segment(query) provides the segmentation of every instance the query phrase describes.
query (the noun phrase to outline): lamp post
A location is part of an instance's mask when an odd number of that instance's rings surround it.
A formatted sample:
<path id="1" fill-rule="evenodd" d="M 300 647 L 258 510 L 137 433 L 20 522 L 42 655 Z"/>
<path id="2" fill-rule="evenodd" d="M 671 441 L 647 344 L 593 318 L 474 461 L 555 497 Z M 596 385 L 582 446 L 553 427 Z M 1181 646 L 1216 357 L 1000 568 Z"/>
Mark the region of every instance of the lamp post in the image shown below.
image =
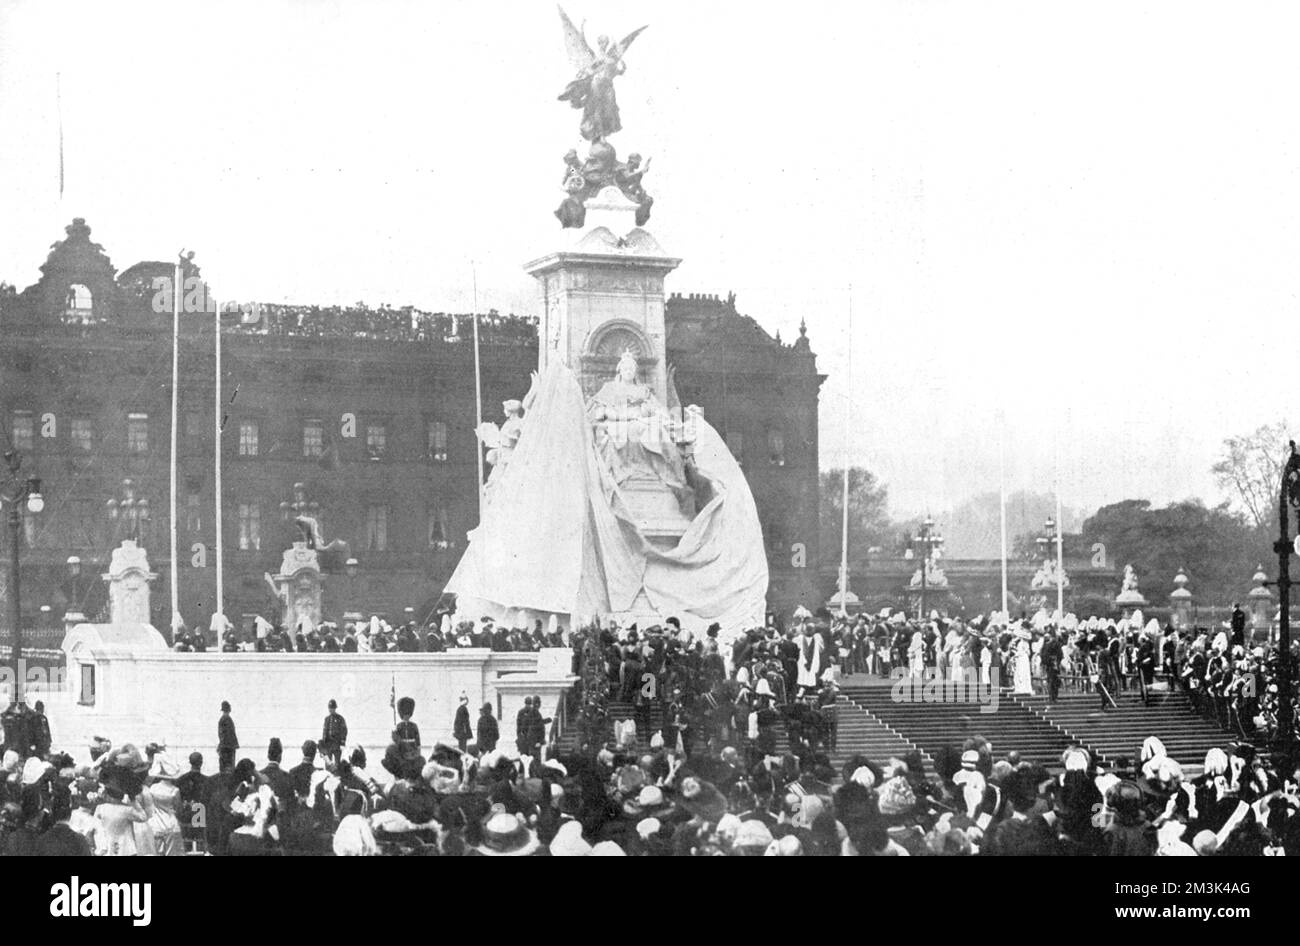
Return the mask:
<path id="1" fill-rule="evenodd" d="M 918 606 L 918 620 L 924 621 L 928 576 L 927 570 L 934 550 L 941 547 L 944 541 L 943 537 L 934 532 L 935 522 L 928 514 L 918 534 L 913 536 L 910 544 L 920 546 L 922 551 L 920 600 Z"/>
<path id="2" fill-rule="evenodd" d="M 79 589 L 79 578 L 81 570 L 81 560 L 78 556 L 74 555 L 68 558 L 66 562 L 71 584 L 71 602 L 67 611 L 81 613 L 81 603 Z"/>
<path id="3" fill-rule="evenodd" d="M 1044 522 L 1044 531 L 1035 540 L 1044 564 L 1045 570 L 1050 566 L 1052 555 L 1052 543 L 1056 544 L 1056 566 L 1055 583 L 1057 595 L 1057 608 L 1058 618 L 1063 617 L 1063 595 L 1064 573 L 1062 561 L 1062 542 L 1061 523 L 1050 514 Z"/>
<path id="4" fill-rule="evenodd" d="M 23 509 L 32 514 L 39 514 L 44 508 L 40 477 L 30 476 L 23 480 L 20 474 L 22 455 L 11 449 L 4 454 L 10 477 L 9 492 L 1 498 L 9 507 L 8 521 L 10 530 L 9 610 L 12 639 L 11 657 L 13 678 L 13 700 L 6 715 L 18 713 L 25 704 L 22 656 L 22 639 L 20 589 L 20 547 L 22 539 Z M 10 727 L 6 726 L 6 743 L 10 743 Z"/>
<path id="5" fill-rule="evenodd" d="M 1277 586 L 1280 604 L 1278 647 L 1279 655 L 1277 684 L 1279 693 L 1277 742 L 1281 748 L 1289 748 L 1293 741 L 1294 719 L 1291 695 L 1292 683 L 1291 648 L 1289 614 L 1291 580 L 1289 572 L 1289 560 L 1292 553 L 1297 550 L 1290 535 L 1289 506 L 1300 508 L 1300 458 L 1294 441 L 1290 441 L 1290 452 L 1282 474 L 1279 504 L 1280 537 L 1274 547 L 1279 559 Z"/>

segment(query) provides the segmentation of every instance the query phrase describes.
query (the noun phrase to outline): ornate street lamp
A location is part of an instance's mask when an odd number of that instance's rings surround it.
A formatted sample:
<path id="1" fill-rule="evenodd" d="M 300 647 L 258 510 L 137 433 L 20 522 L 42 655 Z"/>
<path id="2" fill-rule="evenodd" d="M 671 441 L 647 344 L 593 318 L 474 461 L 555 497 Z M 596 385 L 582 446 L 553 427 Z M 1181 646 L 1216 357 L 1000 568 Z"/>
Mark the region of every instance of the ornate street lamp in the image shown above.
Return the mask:
<path id="1" fill-rule="evenodd" d="M 928 576 L 927 571 L 932 557 L 935 551 L 943 546 L 944 538 L 934 532 L 935 522 L 928 514 L 922 524 L 921 530 L 910 539 L 909 545 L 919 546 L 922 551 L 920 597 L 918 607 L 918 620 L 925 621 L 925 601 L 927 589 Z"/>
<path id="2" fill-rule="evenodd" d="M 8 505 L 10 535 L 9 612 L 12 640 L 11 656 L 13 679 L 13 700 L 6 714 L 5 726 L 6 742 L 12 745 L 20 744 L 26 735 L 15 732 L 16 741 L 10 741 L 11 719 L 25 707 L 21 604 L 20 597 L 20 551 L 23 532 L 23 510 L 34 515 L 43 512 L 44 505 L 40 478 L 35 476 L 21 477 L 22 455 L 11 449 L 4 454 L 9 474 L 8 490 L 0 499 L 3 503 Z"/>

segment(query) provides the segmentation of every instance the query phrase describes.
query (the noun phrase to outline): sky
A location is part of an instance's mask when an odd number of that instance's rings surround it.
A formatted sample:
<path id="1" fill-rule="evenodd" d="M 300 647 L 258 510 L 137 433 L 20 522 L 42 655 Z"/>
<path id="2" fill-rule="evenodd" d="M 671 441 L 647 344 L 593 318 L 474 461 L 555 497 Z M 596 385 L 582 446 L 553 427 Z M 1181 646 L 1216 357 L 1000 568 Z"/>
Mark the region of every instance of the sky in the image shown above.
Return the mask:
<path id="1" fill-rule="evenodd" d="M 630 49 L 617 89 L 623 124 L 614 146 L 652 156 L 646 187 L 657 199 L 648 229 L 681 263 L 668 290 L 737 294 L 739 308 L 790 342 L 804 318 L 826 382 L 821 391 L 821 465 L 865 464 L 888 484 L 895 516 L 952 509 L 969 495 L 998 488 L 1000 455 L 1008 490 L 1060 491 L 1067 506 L 1084 510 L 1128 498 L 1221 500 L 1209 471 L 1223 438 L 1284 417 L 1293 391 L 1300 205 L 1299 7 L 1286 3 L 806 2 L 794 3 L 571 1 L 566 8 L 592 39 L 650 24 Z M 521 266 L 557 247 L 562 154 L 578 145 L 578 114 L 555 99 L 572 74 L 551 2 L 65 2 L 0 2 L 0 278 L 25 287 L 72 216 L 84 216 L 118 268 L 190 248 L 222 299 L 388 304 L 468 312 L 476 273 L 480 308 L 536 314 L 534 285 Z M 65 191 L 58 193 L 59 114 L 63 127 Z"/>

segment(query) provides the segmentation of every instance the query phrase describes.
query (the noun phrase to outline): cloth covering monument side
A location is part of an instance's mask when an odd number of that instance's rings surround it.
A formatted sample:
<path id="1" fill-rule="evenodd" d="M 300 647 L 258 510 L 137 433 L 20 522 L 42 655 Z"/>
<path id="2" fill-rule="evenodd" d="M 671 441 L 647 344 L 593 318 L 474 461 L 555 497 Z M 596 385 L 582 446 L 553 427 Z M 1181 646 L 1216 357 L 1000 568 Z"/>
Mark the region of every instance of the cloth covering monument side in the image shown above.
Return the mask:
<path id="1" fill-rule="evenodd" d="M 515 453 L 486 498 L 480 525 L 470 532 L 468 546 L 445 590 L 457 595 L 458 612 L 465 617 L 489 616 L 498 621 L 544 620 L 551 614 L 582 620 L 630 611 L 640 592 L 663 615 L 675 614 L 692 623 L 717 621 L 732 632 L 763 623 L 768 572 L 757 511 L 744 476 L 721 437 L 696 414 L 695 471 L 708 498 L 674 550 L 658 550 L 641 535 L 612 478 L 596 457 L 579 382 L 569 368 L 555 363 L 537 377 Z"/>

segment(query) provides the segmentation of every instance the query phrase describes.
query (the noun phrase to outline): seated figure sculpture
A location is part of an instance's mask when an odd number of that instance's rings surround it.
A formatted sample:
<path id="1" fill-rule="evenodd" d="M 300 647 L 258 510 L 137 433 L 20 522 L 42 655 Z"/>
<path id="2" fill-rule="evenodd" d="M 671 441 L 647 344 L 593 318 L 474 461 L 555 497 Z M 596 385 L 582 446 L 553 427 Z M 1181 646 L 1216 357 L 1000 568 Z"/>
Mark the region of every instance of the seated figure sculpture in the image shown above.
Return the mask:
<path id="1" fill-rule="evenodd" d="M 680 498 L 689 491 L 682 452 L 677 443 L 681 428 L 648 387 L 637 380 L 637 360 L 630 351 L 625 351 L 618 362 L 615 378 L 605 383 L 587 404 L 587 415 L 592 424 L 596 453 L 619 486 L 632 477 L 654 477 L 670 487 Z"/>

